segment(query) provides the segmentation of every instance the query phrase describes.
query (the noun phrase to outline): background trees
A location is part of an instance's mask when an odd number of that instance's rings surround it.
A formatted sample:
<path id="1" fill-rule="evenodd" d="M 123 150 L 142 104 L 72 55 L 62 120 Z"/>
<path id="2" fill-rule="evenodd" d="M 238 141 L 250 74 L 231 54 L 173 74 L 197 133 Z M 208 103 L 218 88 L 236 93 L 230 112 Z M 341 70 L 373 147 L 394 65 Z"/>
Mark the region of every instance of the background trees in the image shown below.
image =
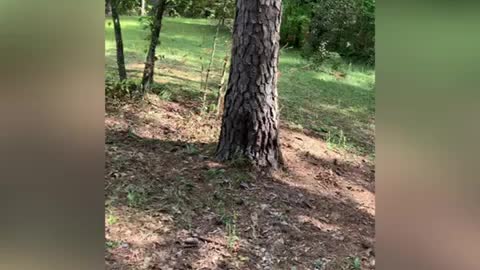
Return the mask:
<path id="1" fill-rule="evenodd" d="M 120 14 L 128 13 L 136 8 L 138 0 L 105 0 L 105 14 L 108 16 L 112 16 L 112 21 L 113 21 L 115 37 L 116 45 L 116 53 L 118 72 L 119 78 L 121 82 L 127 80 L 127 74 L 125 64 L 124 48 L 123 41 L 121 25 L 120 20 Z"/>
<path id="2" fill-rule="evenodd" d="M 159 43 L 159 39 L 162 25 L 163 15 L 165 11 L 167 2 L 169 0 L 158 0 L 154 5 L 152 22 L 150 26 L 151 28 L 151 39 L 149 47 L 146 58 L 142 81 L 141 84 L 141 90 L 143 93 L 150 90 L 150 88 L 153 82 L 155 61 L 156 59 L 155 52 L 157 47 Z"/>
<path id="3" fill-rule="evenodd" d="M 337 54 L 346 61 L 353 61 L 373 65 L 375 56 L 375 17 L 375 0 L 283 0 L 283 15 L 281 29 L 281 45 L 302 49 L 306 58 L 311 58 L 318 62 L 328 58 L 333 53 Z M 177 0 L 170 0 L 171 4 L 166 8 L 168 16 L 179 16 L 193 18 L 213 18 L 217 19 L 224 18 L 228 21 L 232 21 L 235 14 L 235 0 Z M 129 3 L 127 8 L 121 8 L 121 13 L 141 15 L 143 4 L 156 5 L 158 0 L 111 0 Z"/>
<path id="4" fill-rule="evenodd" d="M 346 60 L 359 62 L 374 65 L 375 49 L 375 0 L 284 0 L 284 9 L 281 33 L 281 40 L 282 44 L 303 49 L 304 55 L 308 58 L 320 59 L 320 60 L 328 58 L 330 53 L 337 53 Z"/>
<path id="5" fill-rule="evenodd" d="M 175 0 L 170 8 L 170 9 L 174 11 L 169 14 L 175 14 L 179 16 L 195 18 L 213 18 L 220 19 L 224 11 L 224 6 L 228 18 L 233 18 L 235 9 L 235 0 Z"/>
<path id="6" fill-rule="evenodd" d="M 374 11 L 375 13 L 375 0 L 343 0 L 327 1 L 323 0 L 314 6 L 314 14 L 311 21 L 306 43 L 308 44 L 305 51 L 309 55 L 316 53 L 319 47 L 324 43 L 324 47 L 329 51 L 336 52 L 346 59 L 350 59 L 370 64 L 374 63 L 375 52 L 374 48 L 375 26 Z"/>
<path id="7" fill-rule="evenodd" d="M 328 60 L 335 59 L 332 69 L 337 69 L 339 62 L 349 63 L 354 62 L 373 66 L 375 62 L 375 0 L 283 0 L 283 15 L 280 36 L 280 41 L 283 47 L 300 49 L 303 56 L 311 61 L 313 67 L 318 67 Z M 150 14 L 152 41 L 147 52 L 147 62 L 142 82 L 142 89 L 147 89 L 153 80 L 153 71 L 149 68 L 154 66 L 155 52 L 153 44 L 158 45 L 158 37 L 161 25 L 157 22 L 162 19 L 155 12 L 162 0 L 108 0 L 115 9 L 106 8 L 106 14 L 112 15 L 117 43 L 117 61 L 120 80 L 126 80 L 125 62 L 123 54 L 123 43 L 120 24 L 119 14 L 131 15 Z M 169 0 L 169 5 L 165 7 L 165 16 L 178 16 L 194 18 L 202 18 L 219 19 L 222 26 L 227 22 L 232 22 L 235 14 L 235 0 Z"/>
<path id="8" fill-rule="evenodd" d="M 127 75 L 125 65 L 123 42 L 121 27 L 119 14 L 118 10 L 122 8 L 121 4 L 123 3 L 119 0 L 110 0 L 106 2 L 109 7 L 109 12 L 111 12 L 112 19 L 114 26 L 114 33 L 115 33 L 117 62 L 119 77 L 120 81 L 123 81 L 127 79 Z"/>

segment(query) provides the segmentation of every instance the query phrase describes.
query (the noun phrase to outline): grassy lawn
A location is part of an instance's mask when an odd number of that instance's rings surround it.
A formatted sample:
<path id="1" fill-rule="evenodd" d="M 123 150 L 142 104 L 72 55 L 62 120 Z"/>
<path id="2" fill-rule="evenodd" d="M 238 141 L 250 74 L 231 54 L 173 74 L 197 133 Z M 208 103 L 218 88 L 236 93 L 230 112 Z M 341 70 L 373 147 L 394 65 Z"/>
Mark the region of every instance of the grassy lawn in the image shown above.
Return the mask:
<path id="1" fill-rule="evenodd" d="M 282 50 L 280 60 L 280 69 L 279 90 L 281 114 L 283 121 L 300 128 L 305 128 L 323 134 L 326 140 L 334 147 L 339 147 L 373 156 L 374 148 L 375 108 L 375 72 L 371 69 L 355 66 L 346 66 L 341 69 L 347 74 L 345 78 L 337 78 L 329 73 L 330 69 L 326 67 L 321 71 L 312 71 L 307 67 L 309 63 L 301 57 L 299 52 L 294 50 Z M 155 80 L 173 100 L 184 101 L 198 101 L 203 94 L 200 88 L 202 66 L 207 66 L 216 27 L 213 21 L 199 19 L 165 18 L 161 36 L 161 44 L 157 50 L 158 60 Z M 130 78 L 140 78 L 148 42 L 145 38 L 148 32 L 143 29 L 137 17 L 121 17 L 127 67 Z M 223 59 L 229 50 L 230 34 L 225 28 L 221 33 L 218 45 L 210 87 L 210 100 L 214 100 L 217 85 L 220 79 L 220 70 Z M 115 42 L 111 20 L 107 18 L 105 24 L 105 43 L 106 69 L 108 74 L 115 74 Z"/>

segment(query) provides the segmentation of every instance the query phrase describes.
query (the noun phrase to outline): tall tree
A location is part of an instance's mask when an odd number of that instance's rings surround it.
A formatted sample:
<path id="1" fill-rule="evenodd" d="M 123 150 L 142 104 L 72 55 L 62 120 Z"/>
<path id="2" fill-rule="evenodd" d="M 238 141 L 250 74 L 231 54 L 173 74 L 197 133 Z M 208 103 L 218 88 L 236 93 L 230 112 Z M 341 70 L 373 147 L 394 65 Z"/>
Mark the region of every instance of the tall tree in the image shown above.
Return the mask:
<path id="1" fill-rule="evenodd" d="M 120 19 L 118 11 L 121 0 L 108 0 L 108 4 L 110 7 L 114 28 L 114 31 L 116 43 L 116 51 L 118 71 L 120 80 L 122 81 L 127 79 L 127 75 L 125 65 L 124 51 L 122 33 L 120 22 Z"/>
<path id="2" fill-rule="evenodd" d="M 141 0 L 142 2 L 142 6 L 141 13 L 139 13 L 143 16 L 145 16 L 145 12 L 146 6 L 145 0 Z"/>
<path id="3" fill-rule="evenodd" d="M 154 6 L 153 21 L 151 27 L 151 40 L 147 54 L 143 76 L 141 85 L 141 89 L 144 93 L 150 90 L 154 77 L 154 69 L 156 57 L 155 54 L 157 45 L 159 44 L 159 41 L 162 24 L 163 16 L 166 6 L 168 0 L 158 0 L 160 1 L 155 1 Z"/>
<path id="4" fill-rule="evenodd" d="M 237 6 L 234 27 L 231 64 L 228 86 L 225 97 L 225 104 L 220 137 L 216 153 L 217 159 L 226 160 L 241 156 L 246 157 L 258 166 L 275 168 L 279 168 L 282 162 L 279 140 L 279 118 L 278 109 L 277 78 L 280 44 L 281 4 L 283 0 L 237 0 Z"/>

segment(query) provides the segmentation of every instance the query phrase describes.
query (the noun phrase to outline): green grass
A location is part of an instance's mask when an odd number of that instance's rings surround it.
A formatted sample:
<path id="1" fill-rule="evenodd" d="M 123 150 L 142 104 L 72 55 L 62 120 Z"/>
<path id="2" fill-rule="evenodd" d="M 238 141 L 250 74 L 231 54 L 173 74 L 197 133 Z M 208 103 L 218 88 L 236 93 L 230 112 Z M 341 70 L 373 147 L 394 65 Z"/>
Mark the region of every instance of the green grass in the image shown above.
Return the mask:
<path id="1" fill-rule="evenodd" d="M 283 118 L 303 127 L 326 134 L 328 141 L 335 145 L 369 154 L 374 152 L 374 134 L 375 94 L 374 90 L 375 76 L 374 71 L 368 68 L 343 66 L 342 69 L 347 75 L 345 79 L 338 79 L 328 73 L 332 71 L 328 66 L 323 68 L 326 72 L 313 71 L 305 68 L 309 63 L 296 51 L 283 51 L 280 60 L 280 66 L 281 76 L 279 82 L 280 107 Z"/>
<path id="2" fill-rule="evenodd" d="M 312 130 L 324 134 L 329 145 L 371 155 L 374 151 L 375 97 L 375 74 L 373 69 L 364 67 L 343 65 L 341 69 L 347 74 L 346 78 L 338 79 L 328 72 L 332 70 L 328 66 L 322 67 L 322 71 L 315 71 L 308 68 L 309 62 L 301 57 L 300 52 L 293 50 L 282 50 L 280 60 L 280 69 L 279 90 L 281 114 L 283 120 L 296 126 Z M 157 50 L 158 61 L 155 80 L 163 89 L 167 88 L 172 100 L 191 100 L 200 101 L 203 94 L 200 87 L 201 69 L 207 65 L 217 22 L 203 19 L 165 18 L 161 36 L 161 44 Z M 121 17 L 127 66 L 130 77 L 138 78 L 140 77 L 148 43 L 145 39 L 147 32 L 142 27 L 137 17 Z M 215 95 L 216 85 L 220 79 L 220 70 L 223 59 L 230 48 L 229 43 L 230 33 L 224 28 L 220 36 L 209 87 L 212 91 L 208 98 L 213 102 Z M 105 23 L 106 73 L 115 74 L 115 42 L 111 20 L 107 18 Z"/>

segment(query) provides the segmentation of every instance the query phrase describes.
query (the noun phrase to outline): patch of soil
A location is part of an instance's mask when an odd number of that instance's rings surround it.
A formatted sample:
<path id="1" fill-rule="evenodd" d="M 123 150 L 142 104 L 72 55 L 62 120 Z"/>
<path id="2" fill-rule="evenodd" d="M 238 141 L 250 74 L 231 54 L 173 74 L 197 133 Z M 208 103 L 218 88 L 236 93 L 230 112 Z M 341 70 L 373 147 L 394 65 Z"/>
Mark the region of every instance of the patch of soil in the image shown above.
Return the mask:
<path id="1" fill-rule="evenodd" d="M 106 163 L 105 178 L 106 200 L 106 269 L 348 269 L 354 265 L 355 258 L 360 261 L 363 269 L 374 269 L 374 217 L 375 213 L 374 166 L 362 157 L 331 151 L 322 140 L 282 126 L 282 150 L 287 166 L 285 170 L 267 174 L 237 163 L 221 164 L 212 159 L 220 125 L 218 119 L 194 113 L 190 106 L 160 100 L 154 96 L 148 96 L 144 101 L 119 101 L 107 100 L 105 124 L 106 132 Z"/>

